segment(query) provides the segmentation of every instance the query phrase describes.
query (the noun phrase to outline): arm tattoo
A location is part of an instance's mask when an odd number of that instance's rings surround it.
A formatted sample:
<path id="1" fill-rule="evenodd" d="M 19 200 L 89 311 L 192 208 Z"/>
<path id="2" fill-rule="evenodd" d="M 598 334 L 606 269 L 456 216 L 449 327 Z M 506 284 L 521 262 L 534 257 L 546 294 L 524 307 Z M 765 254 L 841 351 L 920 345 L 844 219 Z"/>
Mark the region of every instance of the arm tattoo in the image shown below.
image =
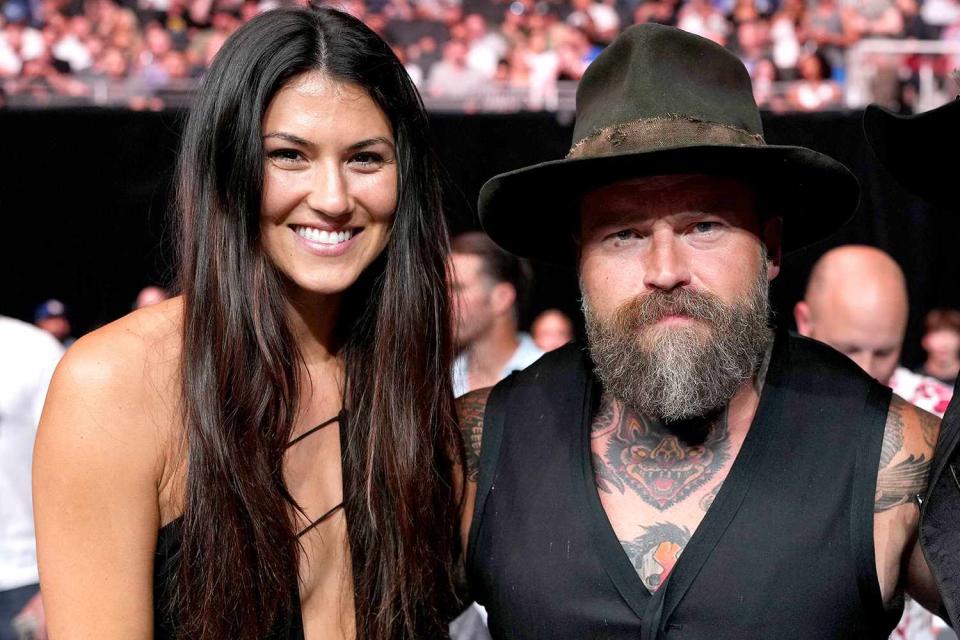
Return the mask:
<path id="1" fill-rule="evenodd" d="M 599 442 L 592 460 L 597 485 L 600 490 L 611 494 L 614 487 L 622 492 L 629 489 L 650 505 L 661 511 L 674 506 L 711 480 L 724 466 L 730 455 L 730 445 L 725 411 L 713 422 L 700 426 L 698 435 L 694 436 L 670 428 L 625 409 L 617 402 L 611 411 L 601 411 L 593 425 L 593 439 Z"/>
<path id="2" fill-rule="evenodd" d="M 665 523 L 658 523 L 644 529 L 645 533 L 631 541 L 621 541 L 624 550 L 647 589 L 652 592 L 656 591 L 666 580 L 691 536 L 687 528 Z"/>
<path id="3" fill-rule="evenodd" d="M 908 422 L 919 429 L 925 443 L 935 442 L 939 424 L 929 422 L 925 413 L 916 409 L 901 399 L 895 396 L 889 408 L 882 445 L 879 470 L 877 478 L 874 512 L 879 513 L 904 504 L 912 502 L 917 495 L 922 493 L 926 487 L 931 461 L 925 452 L 909 451 L 905 445 Z M 907 456 L 894 464 L 893 461 L 901 452 Z"/>
<path id="4" fill-rule="evenodd" d="M 874 512 L 878 513 L 900 505 L 910 503 L 916 495 L 921 494 L 926 486 L 931 462 L 922 455 L 918 458 L 911 454 L 907 459 L 883 470 L 878 477 Z"/>
<path id="5" fill-rule="evenodd" d="M 880 470 L 885 469 L 890 463 L 896 454 L 902 449 L 904 442 L 904 429 L 902 413 L 904 407 L 902 402 L 895 398 L 890 405 L 886 422 L 882 444 L 880 460 Z"/>
<path id="6" fill-rule="evenodd" d="M 474 482 L 478 481 L 484 414 L 487 401 L 492 388 L 488 387 L 471 392 L 459 398 L 457 404 L 461 433 L 464 442 L 467 480 Z"/>
<path id="7" fill-rule="evenodd" d="M 918 411 L 923 436 L 925 442 L 932 450 L 936 448 L 941 426 L 941 419 L 925 411 Z"/>

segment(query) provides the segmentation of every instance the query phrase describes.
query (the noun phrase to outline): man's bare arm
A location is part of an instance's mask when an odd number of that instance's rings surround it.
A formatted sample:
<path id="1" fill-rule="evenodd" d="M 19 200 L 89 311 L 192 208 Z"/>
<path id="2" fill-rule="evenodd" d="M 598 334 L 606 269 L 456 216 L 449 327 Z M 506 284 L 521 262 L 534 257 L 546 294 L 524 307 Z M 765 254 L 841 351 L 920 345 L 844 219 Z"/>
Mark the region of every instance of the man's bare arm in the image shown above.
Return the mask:
<path id="1" fill-rule="evenodd" d="M 882 447 L 875 499 L 875 513 L 880 513 L 898 506 L 915 503 L 918 495 L 922 495 L 926 489 L 933 449 L 939 430 L 939 419 L 894 395 L 889 408 Z"/>
<path id="2" fill-rule="evenodd" d="M 461 534 L 463 547 L 466 551 L 476 497 L 477 484 L 482 441 L 483 424 L 486 404 L 492 388 L 488 387 L 470 392 L 460 397 L 456 401 L 461 432 L 464 444 L 466 469 L 465 474 L 467 481 L 464 494 L 463 509 L 461 516 Z"/>
<path id="3" fill-rule="evenodd" d="M 478 478 L 484 416 L 487 401 L 492 388 L 488 387 L 470 392 L 457 399 L 457 407 L 460 427 L 466 453 L 467 475 L 468 481 L 475 483 Z"/>
<path id="4" fill-rule="evenodd" d="M 923 557 L 918 544 L 919 499 L 926 491 L 933 453 L 939 433 L 940 423 L 938 418 L 894 396 L 888 412 L 878 472 L 874 507 L 875 515 L 875 537 L 878 571 L 885 600 L 889 599 L 896 591 L 905 590 L 925 607 L 935 612 L 939 606 L 939 598 L 932 575 Z"/>

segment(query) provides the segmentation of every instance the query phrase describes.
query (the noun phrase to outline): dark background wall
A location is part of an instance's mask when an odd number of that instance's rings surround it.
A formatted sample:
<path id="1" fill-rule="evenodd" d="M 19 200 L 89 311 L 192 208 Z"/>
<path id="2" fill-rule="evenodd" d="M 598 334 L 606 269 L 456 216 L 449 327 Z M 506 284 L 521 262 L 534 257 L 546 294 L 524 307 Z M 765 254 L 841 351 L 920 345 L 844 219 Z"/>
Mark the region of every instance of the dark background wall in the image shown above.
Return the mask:
<path id="1" fill-rule="evenodd" d="M 36 303 L 53 296 L 70 304 L 77 335 L 127 313 L 138 290 L 147 284 L 169 280 L 173 255 L 166 242 L 172 174 L 183 116 L 180 112 L 149 113 L 97 110 L 0 112 L 0 313 L 29 320 Z M 826 153 L 849 165 L 864 186 L 861 204 L 853 221 L 828 241 L 788 256 L 771 294 L 781 323 L 792 324 L 791 307 L 801 296 L 811 264 L 830 246 L 854 242 L 877 246 L 893 254 L 907 274 L 912 304 L 904 361 L 912 366 L 923 357 L 918 345 L 923 313 L 934 307 L 960 307 L 960 255 L 955 242 L 960 231 L 960 217 L 937 209 L 905 193 L 891 176 L 879 167 L 863 138 L 859 113 L 766 116 L 766 140 L 772 144 L 800 144 Z M 571 127 L 550 114 L 466 116 L 437 115 L 432 118 L 438 152 L 448 173 L 449 217 L 454 231 L 477 227 L 474 201 L 482 183 L 496 173 L 564 155 L 570 143 Z M 575 314 L 579 306 L 573 271 L 536 265 L 538 280 L 529 315 L 553 305 Z"/>

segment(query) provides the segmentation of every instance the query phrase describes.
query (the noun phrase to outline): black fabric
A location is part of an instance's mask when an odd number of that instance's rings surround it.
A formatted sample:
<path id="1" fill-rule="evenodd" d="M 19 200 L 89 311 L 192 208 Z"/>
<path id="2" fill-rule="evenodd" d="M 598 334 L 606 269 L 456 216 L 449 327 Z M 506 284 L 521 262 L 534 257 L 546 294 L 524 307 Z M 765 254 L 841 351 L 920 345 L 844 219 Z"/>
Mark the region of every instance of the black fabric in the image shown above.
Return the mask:
<path id="1" fill-rule="evenodd" d="M 176 614 L 172 605 L 172 594 L 179 565 L 179 557 L 181 545 L 180 532 L 180 517 L 159 529 L 154 569 L 154 640 L 181 640 L 176 634 Z M 289 618 L 278 623 L 275 631 L 264 640 L 304 640 L 304 636 L 300 603 L 299 591 L 296 587 L 296 577 L 291 578 L 294 588 L 292 600 L 293 609 Z"/>
<path id="2" fill-rule="evenodd" d="M 954 163 L 942 160 L 952 156 L 960 143 L 960 97 L 935 109 L 911 116 L 900 115 L 877 105 L 869 105 L 865 110 L 863 123 L 866 139 L 883 166 L 895 176 L 907 190 L 926 199 L 939 206 L 949 208 L 957 206 L 957 195 L 954 183 L 955 173 Z"/>
<path id="3" fill-rule="evenodd" d="M 922 506 L 919 540 L 926 559 L 936 580 L 943 605 L 944 618 L 949 620 L 955 631 L 960 632 L 960 398 L 955 392 L 942 421 L 941 432 L 935 452 L 930 478 L 930 484 Z"/>
<path id="4" fill-rule="evenodd" d="M 154 596 L 154 640 L 177 640 L 176 627 L 177 614 L 173 605 L 173 594 L 180 561 L 181 541 L 180 524 L 183 518 L 177 518 L 159 529 L 154 562 L 153 592 Z M 277 621 L 274 631 L 264 640 L 304 640 L 303 625 L 299 591 L 296 574 L 291 579 L 291 598 L 293 606 L 289 619 Z M 348 416 L 342 409 L 337 415 L 308 430 L 287 444 L 287 448 L 295 445 L 307 437 L 334 423 L 338 423 L 341 435 L 341 442 L 345 441 L 345 432 Z M 339 503 L 298 533 L 298 538 L 305 534 L 343 508 L 343 504 Z"/>
<path id="5" fill-rule="evenodd" d="M 571 345 L 545 356 L 538 363 L 498 384 L 488 400 L 477 502 L 467 559 L 468 576 L 476 599 L 487 608 L 492 637 L 513 639 L 730 638 L 886 638 L 901 612 L 884 610 L 876 572 L 873 538 L 873 496 L 890 391 L 875 383 L 846 358 L 815 341 L 781 335 L 777 339 L 754 422 L 721 490 L 663 587 L 652 595 L 643 585 L 617 539 L 600 503 L 590 461 L 590 420 L 601 394 L 583 346 Z M 500 445 L 488 451 L 488 437 Z"/>

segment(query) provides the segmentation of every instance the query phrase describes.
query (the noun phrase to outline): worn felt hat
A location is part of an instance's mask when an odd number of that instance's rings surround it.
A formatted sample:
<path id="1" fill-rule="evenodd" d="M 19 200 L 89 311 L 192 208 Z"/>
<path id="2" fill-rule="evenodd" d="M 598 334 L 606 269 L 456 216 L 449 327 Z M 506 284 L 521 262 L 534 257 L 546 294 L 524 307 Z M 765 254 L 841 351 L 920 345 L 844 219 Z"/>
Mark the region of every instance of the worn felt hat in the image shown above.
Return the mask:
<path id="1" fill-rule="evenodd" d="M 866 137 L 876 156 L 887 170 L 909 191 L 935 204 L 948 208 L 960 208 L 960 194 L 956 186 L 956 164 L 953 159 L 960 150 L 960 97 L 940 107 L 912 116 L 899 115 L 877 105 L 869 105 L 864 114 L 863 126 Z"/>
<path id="2" fill-rule="evenodd" d="M 621 179 L 668 174 L 705 174 L 741 178 L 764 193 L 764 201 L 784 217 L 784 250 L 795 249 L 828 236 L 851 217 L 859 201 L 859 184 L 847 168 L 829 157 L 804 147 L 767 145 L 763 139 L 761 119 L 747 71 L 736 56 L 714 42 L 677 29 L 655 24 L 641 24 L 626 29 L 588 68 L 578 87 L 573 145 L 565 158 L 514 170 L 491 178 L 481 189 L 478 207 L 482 226 L 497 243 L 515 254 L 560 264 L 571 264 L 576 256 L 576 234 L 581 196 L 589 190 Z"/>

